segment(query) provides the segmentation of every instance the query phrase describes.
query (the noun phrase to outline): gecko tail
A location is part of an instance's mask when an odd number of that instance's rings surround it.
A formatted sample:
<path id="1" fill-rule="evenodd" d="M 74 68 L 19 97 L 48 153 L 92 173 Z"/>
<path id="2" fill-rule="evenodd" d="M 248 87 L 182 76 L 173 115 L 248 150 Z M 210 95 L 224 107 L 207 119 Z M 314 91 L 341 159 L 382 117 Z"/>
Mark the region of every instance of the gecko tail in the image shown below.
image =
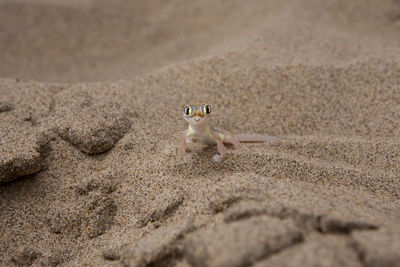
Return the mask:
<path id="1" fill-rule="evenodd" d="M 239 134 L 235 135 L 236 139 L 240 142 L 266 142 L 279 140 L 280 138 L 275 136 L 271 136 L 266 134 Z"/>

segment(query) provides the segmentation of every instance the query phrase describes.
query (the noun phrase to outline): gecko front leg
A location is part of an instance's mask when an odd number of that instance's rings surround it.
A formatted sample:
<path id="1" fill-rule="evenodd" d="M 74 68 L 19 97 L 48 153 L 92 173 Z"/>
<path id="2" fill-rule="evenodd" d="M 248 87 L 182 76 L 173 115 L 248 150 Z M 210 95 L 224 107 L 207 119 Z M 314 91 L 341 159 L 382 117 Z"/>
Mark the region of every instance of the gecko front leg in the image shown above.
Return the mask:
<path id="1" fill-rule="evenodd" d="M 213 156 L 213 160 L 216 162 L 222 162 L 225 158 L 225 147 L 222 140 L 221 139 L 218 135 L 214 134 L 212 136 L 215 141 L 217 145 L 217 147 L 219 154 L 217 154 Z"/>
<path id="2" fill-rule="evenodd" d="M 180 154 L 183 161 L 185 161 L 186 160 L 188 156 L 187 149 L 187 136 L 188 130 L 185 130 L 182 136 L 181 135 Z"/>

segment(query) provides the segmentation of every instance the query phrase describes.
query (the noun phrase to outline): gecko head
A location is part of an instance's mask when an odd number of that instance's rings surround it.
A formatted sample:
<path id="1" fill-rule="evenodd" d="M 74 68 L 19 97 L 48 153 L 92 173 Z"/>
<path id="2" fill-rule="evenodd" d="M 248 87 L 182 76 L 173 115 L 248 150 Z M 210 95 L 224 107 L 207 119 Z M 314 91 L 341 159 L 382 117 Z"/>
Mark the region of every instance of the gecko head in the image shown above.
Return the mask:
<path id="1" fill-rule="evenodd" d="M 197 128 L 202 127 L 208 125 L 209 118 L 211 113 L 211 106 L 207 104 L 192 104 L 184 106 L 184 110 L 183 115 L 185 120 L 189 123 L 190 126 L 197 127 Z"/>

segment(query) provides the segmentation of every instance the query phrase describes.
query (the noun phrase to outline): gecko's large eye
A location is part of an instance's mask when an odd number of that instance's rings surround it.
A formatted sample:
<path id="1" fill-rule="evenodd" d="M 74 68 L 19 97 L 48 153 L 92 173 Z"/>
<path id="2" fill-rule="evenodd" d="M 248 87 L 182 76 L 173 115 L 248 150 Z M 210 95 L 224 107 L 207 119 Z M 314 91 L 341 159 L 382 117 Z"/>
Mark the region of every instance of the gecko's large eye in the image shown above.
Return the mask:
<path id="1" fill-rule="evenodd" d="M 184 109 L 184 114 L 188 116 L 190 116 L 192 113 L 193 112 L 191 107 L 192 106 L 186 105 Z"/>
<path id="2" fill-rule="evenodd" d="M 203 111 L 205 114 L 210 114 L 211 112 L 211 106 L 207 104 L 205 106 L 204 104 Z"/>

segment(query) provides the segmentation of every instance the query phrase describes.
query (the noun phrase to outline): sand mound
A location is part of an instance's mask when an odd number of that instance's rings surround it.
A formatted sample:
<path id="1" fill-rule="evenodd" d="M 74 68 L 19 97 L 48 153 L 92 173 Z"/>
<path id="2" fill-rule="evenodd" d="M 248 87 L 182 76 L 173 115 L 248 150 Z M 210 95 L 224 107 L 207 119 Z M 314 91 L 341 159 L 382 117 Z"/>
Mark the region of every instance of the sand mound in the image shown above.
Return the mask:
<path id="1" fill-rule="evenodd" d="M 31 133 L 29 127 L 21 125 L 13 125 L 13 123 L 7 123 L 2 121 L 0 128 L 0 138 L 1 142 L 0 157 L 0 182 L 5 182 L 10 181 L 18 177 L 35 173 L 41 170 L 42 166 L 42 152 L 45 141 L 35 133 Z"/>
<path id="2" fill-rule="evenodd" d="M 96 1 L 0 0 L 0 149 L 0 265 L 34 266 L 296 266 L 399 266 L 400 173 L 400 5 L 398 1 L 303 0 L 286 3 L 279 1 L 182 1 Z M 211 160 L 217 149 L 193 143 L 187 163 L 177 157 L 179 137 L 185 128 L 181 107 L 188 102 L 207 102 L 213 106 L 213 122 L 221 128 L 239 133 L 263 133 L 280 136 L 280 140 L 263 144 L 244 144 L 240 150 L 227 149 L 227 160 L 218 164 Z"/>
<path id="3" fill-rule="evenodd" d="M 302 235 L 300 231 L 295 228 L 288 222 L 269 217 L 256 217 L 249 219 L 218 226 L 214 228 L 196 232 L 193 236 L 188 237 L 188 243 L 185 247 L 185 256 L 187 261 L 194 266 L 243 266 L 265 257 L 273 253 L 293 245 L 302 240 Z"/>
<path id="4" fill-rule="evenodd" d="M 111 149 L 118 140 L 129 130 L 132 114 L 119 103 L 122 101 L 112 101 L 108 95 L 101 97 L 97 95 L 93 97 L 89 94 L 85 92 L 86 87 L 80 87 L 57 94 L 54 98 L 56 119 L 55 120 L 55 131 L 64 139 L 78 147 L 82 151 L 89 154 L 101 153 Z"/>

